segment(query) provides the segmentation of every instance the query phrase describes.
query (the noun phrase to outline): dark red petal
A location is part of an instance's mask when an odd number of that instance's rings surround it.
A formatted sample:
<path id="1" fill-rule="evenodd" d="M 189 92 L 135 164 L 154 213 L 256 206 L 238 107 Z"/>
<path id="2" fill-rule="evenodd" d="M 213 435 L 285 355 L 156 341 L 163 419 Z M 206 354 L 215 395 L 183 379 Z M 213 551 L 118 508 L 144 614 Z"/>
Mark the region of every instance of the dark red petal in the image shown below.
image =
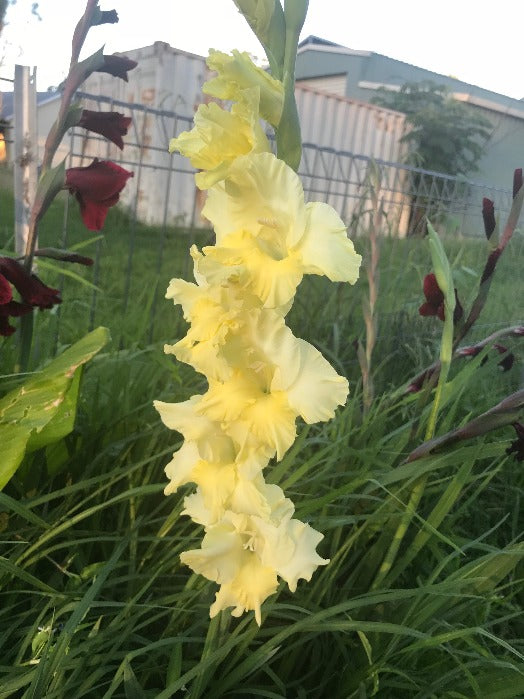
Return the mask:
<path id="1" fill-rule="evenodd" d="M 0 305 L 8 303 L 12 298 L 12 290 L 10 285 L 7 279 L 0 273 Z"/>
<path id="2" fill-rule="evenodd" d="M 422 316 L 434 316 L 437 314 L 438 308 L 436 308 L 433 304 L 426 302 L 419 307 L 419 314 Z"/>
<path id="3" fill-rule="evenodd" d="M 494 202 L 487 198 L 483 198 L 482 207 L 482 214 L 484 223 L 485 233 L 488 240 L 489 240 L 495 229 L 496 223 L 495 219 L 494 206 Z"/>
<path id="4" fill-rule="evenodd" d="M 15 328 L 9 325 L 8 318 L 7 316 L 0 316 L 0 336 L 6 337 L 11 335 L 15 332 Z"/>
<path id="5" fill-rule="evenodd" d="M 126 117 L 122 114 L 117 112 L 111 112 L 95 111 L 84 109 L 80 120 L 78 126 L 82 127 L 99 134 L 110 140 L 121 149 L 123 149 L 123 141 L 122 137 L 127 134 L 128 129 L 132 121 L 130 117 Z"/>
<path id="6" fill-rule="evenodd" d="M 514 170 L 513 185 L 513 197 L 514 199 L 522 186 L 523 180 L 523 174 L 522 167 Z"/>
<path id="7" fill-rule="evenodd" d="M 122 79 L 127 82 L 128 80 L 127 72 L 136 67 L 138 63 L 124 56 L 110 55 L 104 55 L 104 66 L 97 71 L 100 72 L 105 72 Z"/>
<path id="8" fill-rule="evenodd" d="M 425 276 L 423 284 L 423 288 L 424 294 L 428 302 L 433 304 L 436 308 L 442 303 L 444 299 L 444 295 L 440 288 L 439 288 L 435 274 L 431 273 Z"/>
<path id="9" fill-rule="evenodd" d="M 33 306 L 29 304 L 25 303 L 21 303 L 16 301 L 11 301 L 6 304 L 0 306 L 0 316 L 9 316 L 18 317 L 27 314 L 33 310 Z"/>
<path id="10" fill-rule="evenodd" d="M 81 199 L 77 194 L 77 198 L 80 204 L 80 209 L 83 222 L 88 230 L 96 231 L 100 231 L 103 227 L 108 211 L 108 206 L 102 203 L 96 202 L 89 200 Z"/>
<path id="11" fill-rule="evenodd" d="M 96 158 L 89 166 L 69 168 L 66 172 L 66 187 L 73 193 L 79 194 L 83 198 L 88 198 L 94 201 L 103 202 L 114 197 L 121 192 L 129 178 L 134 176 L 132 172 L 127 171 L 111 161 L 98 161 Z"/>

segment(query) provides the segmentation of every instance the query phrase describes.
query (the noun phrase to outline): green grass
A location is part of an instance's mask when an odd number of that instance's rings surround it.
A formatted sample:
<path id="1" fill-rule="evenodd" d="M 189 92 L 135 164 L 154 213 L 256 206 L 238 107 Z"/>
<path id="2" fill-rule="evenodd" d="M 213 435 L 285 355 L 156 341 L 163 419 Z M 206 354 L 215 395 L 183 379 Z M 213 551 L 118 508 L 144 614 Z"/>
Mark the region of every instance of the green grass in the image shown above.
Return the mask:
<path id="1" fill-rule="evenodd" d="M 418 316 L 423 276 L 431 270 L 428 247 L 422 240 L 383 240 L 382 247 L 377 346 L 374 355 L 375 401 L 368 415 L 362 412 L 359 370 L 353 340 L 363 337 L 361 302 L 367 287 L 363 277 L 352 289 L 311 278 L 302 286 L 289 320 L 296 333 L 320 346 L 330 361 L 351 380 L 351 398 L 331 424 L 300 428 L 299 438 L 283 461 L 268 468 L 267 479 L 280 485 L 296 504 L 297 516 L 326 534 L 318 552 L 332 560 L 292 594 L 283 586 L 264 605 L 261 630 L 250 614 L 232 620 L 226 612 L 210 623 L 207 613 L 217 587 L 180 564 L 178 553 L 199 543 L 202 529 L 179 515 L 187 488 L 165 498 L 163 469 L 181 438 L 160 424 L 152 400 L 180 401 L 204 389 L 203 378 L 162 354 L 162 341 L 171 342 L 186 331 L 178 310 L 161 298 L 171 276 L 187 273 L 187 245 L 207 233 L 135 227 L 123 213 L 111 210 L 100 249 L 99 286 L 94 323 L 111 327 L 114 346 L 93 360 L 84 373 L 76 428 L 58 447 L 59 473 L 48 476 L 46 453 L 35 452 L 0 496 L 0 697 L 126 697 L 329 697 L 504 698 L 524 696 L 524 557 L 522 503 L 524 480 L 522 467 L 504 453 L 514 435 L 509 427 L 406 465 L 405 458 L 422 439 L 412 426 L 428 421 L 430 402 L 421 407 L 418 396 L 394 397 L 392 392 L 438 355 L 441 323 Z M 479 358 L 453 363 L 453 388 L 438 418 L 438 435 L 467 421 L 522 385 L 522 339 L 507 341 L 517 360 L 511 372 L 500 373 L 494 352 L 482 367 Z M 516 296 L 524 258 L 522 235 L 512 240 L 497 269 L 491 295 L 471 340 L 524 319 Z M 487 252 L 485 240 L 445 240 L 461 300 L 471 299 Z M 76 281 L 66 279 L 57 344 L 77 339 L 89 326 L 90 293 Z M 392 567 L 382 575 L 380 567 L 406 513 L 409 497 L 423 478 L 426 483 L 422 500 L 401 541 Z M 55 340 L 55 317 L 42 312 L 39 355 L 42 360 Z M 50 244 L 63 219 L 63 201 L 58 201 L 46 219 L 41 241 Z M 135 244 L 128 307 L 122 306 L 130 236 Z M 68 246 L 86 238 L 75 211 L 69 210 Z M 5 367 L 10 362 L 12 339 L 0 346 Z M 2 393 L 16 380 L 7 376 L 0 385 Z M 92 269 L 78 272 L 93 282 Z M 9 230 L 1 214 L 0 232 Z M 365 251 L 363 238 L 355 246 Z"/>

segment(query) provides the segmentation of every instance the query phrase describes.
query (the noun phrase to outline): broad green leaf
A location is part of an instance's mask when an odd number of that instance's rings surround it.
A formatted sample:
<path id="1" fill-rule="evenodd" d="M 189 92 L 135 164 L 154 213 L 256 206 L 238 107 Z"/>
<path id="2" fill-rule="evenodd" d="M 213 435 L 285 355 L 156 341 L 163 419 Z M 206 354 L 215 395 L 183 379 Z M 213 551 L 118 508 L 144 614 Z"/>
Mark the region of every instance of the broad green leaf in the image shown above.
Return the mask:
<path id="1" fill-rule="evenodd" d="M 6 424 L 0 424 L 0 443 L 2 446 L 2 458 L 0 461 L 0 490 L 5 485 L 16 471 L 24 456 L 27 442 L 29 438 L 31 430 L 26 425 Z"/>
<path id="2" fill-rule="evenodd" d="M 74 423 L 80 376 L 79 368 L 93 357 L 109 340 L 109 331 L 102 327 L 93 331 L 69 348 L 42 370 L 2 398 L 0 402 L 0 441 L 3 449 L 0 467 L 0 489 L 4 486 L 15 472 L 27 452 L 43 447 L 62 438 L 72 430 Z"/>
<path id="3" fill-rule="evenodd" d="M 75 373 L 62 401 L 51 420 L 38 432 L 33 432 L 30 437 L 27 446 L 28 453 L 62 439 L 73 430 L 76 413 L 76 408 L 82 371 L 80 366 Z"/>

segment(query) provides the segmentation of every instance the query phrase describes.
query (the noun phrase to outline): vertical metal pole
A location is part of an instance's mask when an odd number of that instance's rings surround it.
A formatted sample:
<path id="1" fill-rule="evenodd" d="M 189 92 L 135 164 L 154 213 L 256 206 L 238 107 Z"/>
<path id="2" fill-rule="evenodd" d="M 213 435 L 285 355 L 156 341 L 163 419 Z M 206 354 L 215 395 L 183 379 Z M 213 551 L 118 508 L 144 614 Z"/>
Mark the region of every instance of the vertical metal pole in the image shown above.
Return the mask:
<path id="1" fill-rule="evenodd" d="M 15 204 L 15 250 L 18 255 L 24 255 L 28 234 L 30 210 L 36 194 L 37 174 L 37 150 L 36 107 L 36 67 L 31 75 L 28 66 L 15 65 L 14 97 L 14 182 Z"/>

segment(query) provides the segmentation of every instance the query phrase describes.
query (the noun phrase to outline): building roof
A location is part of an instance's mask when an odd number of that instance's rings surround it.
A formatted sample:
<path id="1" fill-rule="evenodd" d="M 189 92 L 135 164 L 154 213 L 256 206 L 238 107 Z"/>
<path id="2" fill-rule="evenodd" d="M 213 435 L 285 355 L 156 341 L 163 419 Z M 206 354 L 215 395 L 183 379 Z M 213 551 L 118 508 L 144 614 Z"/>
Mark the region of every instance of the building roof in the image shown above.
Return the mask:
<path id="1" fill-rule="evenodd" d="M 1 93 L 1 104 L 0 117 L 4 119 L 12 119 L 14 112 L 14 92 L 12 91 Z M 44 103 L 61 97 L 61 93 L 57 91 L 45 91 L 43 92 L 37 92 L 36 97 L 37 105 L 40 105 Z"/>
<path id="2" fill-rule="evenodd" d="M 298 54 L 308 51 L 317 51 L 342 55 L 350 55 L 366 56 L 375 61 L 386 62 L 402 66 L 413 75 L 403 82 L 418 82 L 422 80 L 430 80 L 438 84 L 445 85 L 457 99 L 482 107 L 524 118 L 524 98 L 520 100 L 449 76 L 378 53 L 370 51 L 355 50 L 315 36 L 309 36 L 299 44 Z M 361 86 L 373 89 L 384 87 L 394 89 L 400 85 L 397 81 L 390 85 L 383 81 L 375 81 L 367 80 Z M 417 77 L 417 72 L 424 73 L 424 76 Z M 336 73 L 340 73 L 339 66 Z"/>

